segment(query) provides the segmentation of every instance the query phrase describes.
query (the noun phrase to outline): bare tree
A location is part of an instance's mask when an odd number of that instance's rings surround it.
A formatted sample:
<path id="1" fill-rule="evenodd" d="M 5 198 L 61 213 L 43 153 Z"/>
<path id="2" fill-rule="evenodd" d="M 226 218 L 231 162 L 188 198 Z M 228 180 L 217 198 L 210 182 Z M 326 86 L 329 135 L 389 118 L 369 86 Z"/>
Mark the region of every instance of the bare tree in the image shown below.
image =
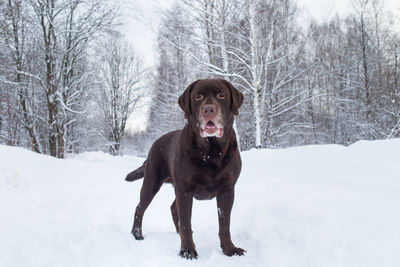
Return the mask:
<path id="1" fill-rule="evenodd" d="M 85 63 L 84 56 L 89 43 L 93 38 L 107 30 L 112 23 L 115 15 L 101 0 L 92 0 L 88 1 L 78 0 L 30 0 L 35 14 L 37 24 L 41 31 L 42 37 L 41 44 L 45 69 L 42 73 L 33 77 L 37 79 L 46 94 L 49 136 L 49 149 L 50 155 L 63 158 L 65 149 L 65 134 L 67 125 L 71 123 L 71 117 L 69 113 L 79 112 L 74 105 L 81 95 L 85 87 L 81 85 L 81 80 L 84 76 L 82 72 L 78 70 L 78 66 Z M 23 73 L 29 77 L 33 74 Z"/>
<path id="2" fill-rule="evenodd" d="M 191 26 L 191 21 L 180 6 L 176 5 L 162 17 L 162 24 L 159 30 L 157 42 L 158 53 L 159 57 L 156 72 L 153 79 L 154 81 L 151 85 L 154 89 L 148 127 L 148 131 L 150 139 L 154 140 L 166 132 L 182 128 L 185 122 L 184 117 L 178 104 L 177 99 L 185 89 L 193 80 L 197 78 L 195 69 L 193 68 L 196 64 L 192 59 L 182 48 L 195 54 L 197 47 L 190 42 L 193 32 Z"/>
<path id="3" fill-rule="evenodd" d="M 175 100 L 191 81 L 209 76 L 230 80 L 246 97 L 239 115 L 235 120 L 242 150 L 257 147 L 281 147 L 314 143 L 335 143 L 348 144 L 361 139 L 391 138 L 400 136 L 400 74 L 399 70 L 400 38 L 393 26 L 392 18 L 381 0 L 353 0 L 354 8 L 345 19 L 338 18 L 326 23 L 311 23 L 305 32 L 298 24 L 299 12 L 294 0 L 245 0 L 179 0 L 173 8 L 163 14 L 157 40 L 158 64 L 146 85 L 154 90 L 147 136 L 152 140 L 162 133 L 181 127 L 185 121 Z M 127 80 L 120 82 L 116 77 L 133 75 L 128 66 L 121 72 L 105 67 L 117 53 L 111 48 L 124 47 L 119 36 L 115 44 L 107 43 L 94 49 L 93 44 L 103 36 L 115 30 L 116 10 L 108 6 L 108 1 L 98 0 L 0 0 L 0 143 L 29 147 L 35 151 L 61 157 L 67 152 L 104 148 L 104 141 L 112 153 L 118 153 L 128 114 L 132 108 L 121 102 L 122 92 L 117 93 L 116 88 L 130 84 Z M 115 76 L 107 82 L 106 75 L 100 75 L 99 71 Z M 101 100 L 111 103 L 108 107 Z M 139 81 L 133 87 L 144 84 Z M 102 96 L 95 100 L 93 96 Z"/>
<path id="4" fill-rule="evenodd" d="M 179 26 L 193 31 L 188 42 L 197 48 L 197 52 L 190 51 L 185 45 L 178 43 L 173 39 L 163 36 L 164 40 L 191 57 L 198 72 L 204 75 L 224 78 L 229 80 L 241 90 L 247 97 L 242 110 L 251 109 L 248 113 L 244 112 L 239 115 L 239 124 L 244 123 L 239 128 L 238 135 L 251 133 L 255 148 L 265 146 L 265 141 L 273 138 L 268 136 L 274 134 L 272 120 L 278 122 L 281 115 L 290 111 L 297 106 L 295 102 L 300 99 L 304 101 L 305 92 L 290 90 L 295 80 L 300 78 L 305 71 L 298 61 L 292 62 L 296 57 L 296 30 L 294 26 L 296 15 L 296 9 L 292 1 L 288 0 L 281 4 L 274 1 L 247 1 L 243 2 L 234 0 L 203 1 L 181 0 L 180 6 L 192 22 Z M 250 128 L 249 123 L 254 123 Z M 269 102 L 269 106 L 264 103 Z"/>
<path id="5" fill-rule="evenodd" d="M 24 129 L 28 132 L 32 150 L 41 154 L 42 150 L 38 135 L 38 126 L 39 114 L 33 110 L 37 109 L 33 104 L 32 81 L 21 73 L 27 72 L 30 57 L 29 44 L 27 44 L 27 38 L 32 34 L 32 30 L 27 25 L 30 21 L 29 7 L 23 5 L 23 1 L 19 0 L 8 0 L 2 10 L 4 19 L 0 25 L 4 38 L 4 48 L 9 52 L 12 68 L 4 71 L 8 72 L 7 78 L 2 81 L 11 84 L 16 88 L 17 92 L 16 96 L 19 103 L 17 106 L 10 107 L 10 109 L 15 109 L 15 113 L 18 117 L 17 122 L 22 124 Z"/>
<path id="6" fill-rule="evenodd" d="M 129 117 L 137 106 L 136 105 L 140 95 L 140 86 L 143 77 L 144 71 L 142 62 L 135 53 L 132 47 L 120 37 L 111 37 L 108 41 L 104 43 L 100 49 L 100 60 L 98 77 L 99 83 L 99 96 L 98 103 L 103 114 L 104 124 L 105 128 L 102 133 L 103 139 L 105 140 L 111 154 L 115 155 L 119 154 L 122 138 L 125 132 L 126 124 Z"/>

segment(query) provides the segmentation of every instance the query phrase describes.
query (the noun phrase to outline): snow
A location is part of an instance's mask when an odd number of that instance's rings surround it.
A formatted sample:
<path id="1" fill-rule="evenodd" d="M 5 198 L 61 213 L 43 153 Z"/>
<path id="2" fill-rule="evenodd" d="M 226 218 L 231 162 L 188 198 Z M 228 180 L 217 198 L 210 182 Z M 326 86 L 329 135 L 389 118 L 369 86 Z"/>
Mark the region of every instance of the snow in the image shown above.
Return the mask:
<path id="1" fill-rule="evenodd" d="M 164 185 L 151 204 L 144 217 L 143 228 L 145 240 L 137 241 L 131 237 L 130 232 L 135 207 L 138 203 L 141 181 L 128 183 L 123 180 L 127 173 L 140 165 L 144 159 L 132 156 L 115 157 L 99 152 L 83 153 L 64 160 L 38 154 L 19 148 L 0 145 L 0 266 L 198 266 L 352 266 L 400 266 L 400 163 L 399 159 L 400 139 L 359 143 L 347 147 L 333 145 L 309 146 L 278 150 L 254 150 L 242 153 L 243 171 L 236 187 L 236 195 L 232 218 L 231 232 L 234 244 L 247 250 L 247 254 L 242 257 L 225 257 L 219 248 L 217 210 L 215 200 L 194 202 L 192 222 L 195 242 L 199 256 L 199 260 L 187 261 L 178 256 L 180 242 L 173 225 L 169 207 L 175 197 L 171 185 Z"/>

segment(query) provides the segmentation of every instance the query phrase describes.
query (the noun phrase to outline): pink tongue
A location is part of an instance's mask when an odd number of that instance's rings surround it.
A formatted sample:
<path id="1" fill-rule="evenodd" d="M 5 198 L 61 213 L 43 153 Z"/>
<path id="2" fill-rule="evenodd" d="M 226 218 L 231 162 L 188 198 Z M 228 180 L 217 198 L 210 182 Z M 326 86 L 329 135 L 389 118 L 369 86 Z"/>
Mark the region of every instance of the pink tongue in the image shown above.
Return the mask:
<path id="1" fill-rule="evenodd" d="M 215 129 L 216 127 L 216 126 L 212 121 L 208 121 L 205 128 L 208 129 Z"/>

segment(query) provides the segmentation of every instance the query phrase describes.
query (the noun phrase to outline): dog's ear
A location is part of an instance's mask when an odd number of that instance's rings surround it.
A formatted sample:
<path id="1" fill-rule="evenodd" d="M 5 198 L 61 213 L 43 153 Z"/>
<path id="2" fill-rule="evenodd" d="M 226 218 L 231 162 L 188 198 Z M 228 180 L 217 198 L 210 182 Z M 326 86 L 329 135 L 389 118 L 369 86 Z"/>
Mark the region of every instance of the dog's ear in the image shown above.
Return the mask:
<path id="1" fill-rule="evenodd" d="M 238 90 L 229 82 L 225 80 L 221 79 L 222 82 L 230 89 L 232 101 L 232 108 L 234 116 L 239 114 L 239 109 L 241 106 L 243 102 L 244 98 L 243 94 Z"/>
<path id="2" fill-rule="evenodd" d="M 191 92 L 194 86 L 199 80 L 192 82 L 185 90 L 178 100 L 178 103 L 185 114 L 185 118 L 188 118 L 191 113 L 190 100 L 190 98 Z"/>

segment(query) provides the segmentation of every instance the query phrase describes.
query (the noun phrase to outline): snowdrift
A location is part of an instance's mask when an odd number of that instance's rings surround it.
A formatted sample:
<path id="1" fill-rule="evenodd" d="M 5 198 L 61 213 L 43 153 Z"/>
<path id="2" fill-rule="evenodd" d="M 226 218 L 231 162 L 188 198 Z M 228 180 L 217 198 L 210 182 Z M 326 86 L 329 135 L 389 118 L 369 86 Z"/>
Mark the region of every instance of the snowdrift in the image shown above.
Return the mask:
<path id="1" fill-rule="evenodd" d="M 180 241 L 174 229 L 169 208 L 174 198 L 173 188 L 169 185 L 164 185 L 151 204 L 144 217 L 143 228 L 145 240 L 140 242 L 133 239 L 130 234 L 134 210 L 138 202 L 141 182 L 128 183 L 123 180 L 127 173 L 140 165 L 144 159 L 131 156 L 113 157 L 103 153 L 85 153 L 63 160 L 37 154 L 20 148 L 0 146 L 0 266 L 97 266 L 220 266 L 325 266 L 400 266 L 400 139 L 371 142 L 361 141 L 349 147 L 333 145 L 310 146 L 278 150 L 254 150 L 242 153 L 243 169 L 236 188 L 236 196 L 232 216 L 231 232 L 234 243 L 248 251 L 244 257 L 225 257 L 219 247 L 216 201 L 194 201 L 192 225 L 199 260 L 187 261 L 178 256 Z"/>

